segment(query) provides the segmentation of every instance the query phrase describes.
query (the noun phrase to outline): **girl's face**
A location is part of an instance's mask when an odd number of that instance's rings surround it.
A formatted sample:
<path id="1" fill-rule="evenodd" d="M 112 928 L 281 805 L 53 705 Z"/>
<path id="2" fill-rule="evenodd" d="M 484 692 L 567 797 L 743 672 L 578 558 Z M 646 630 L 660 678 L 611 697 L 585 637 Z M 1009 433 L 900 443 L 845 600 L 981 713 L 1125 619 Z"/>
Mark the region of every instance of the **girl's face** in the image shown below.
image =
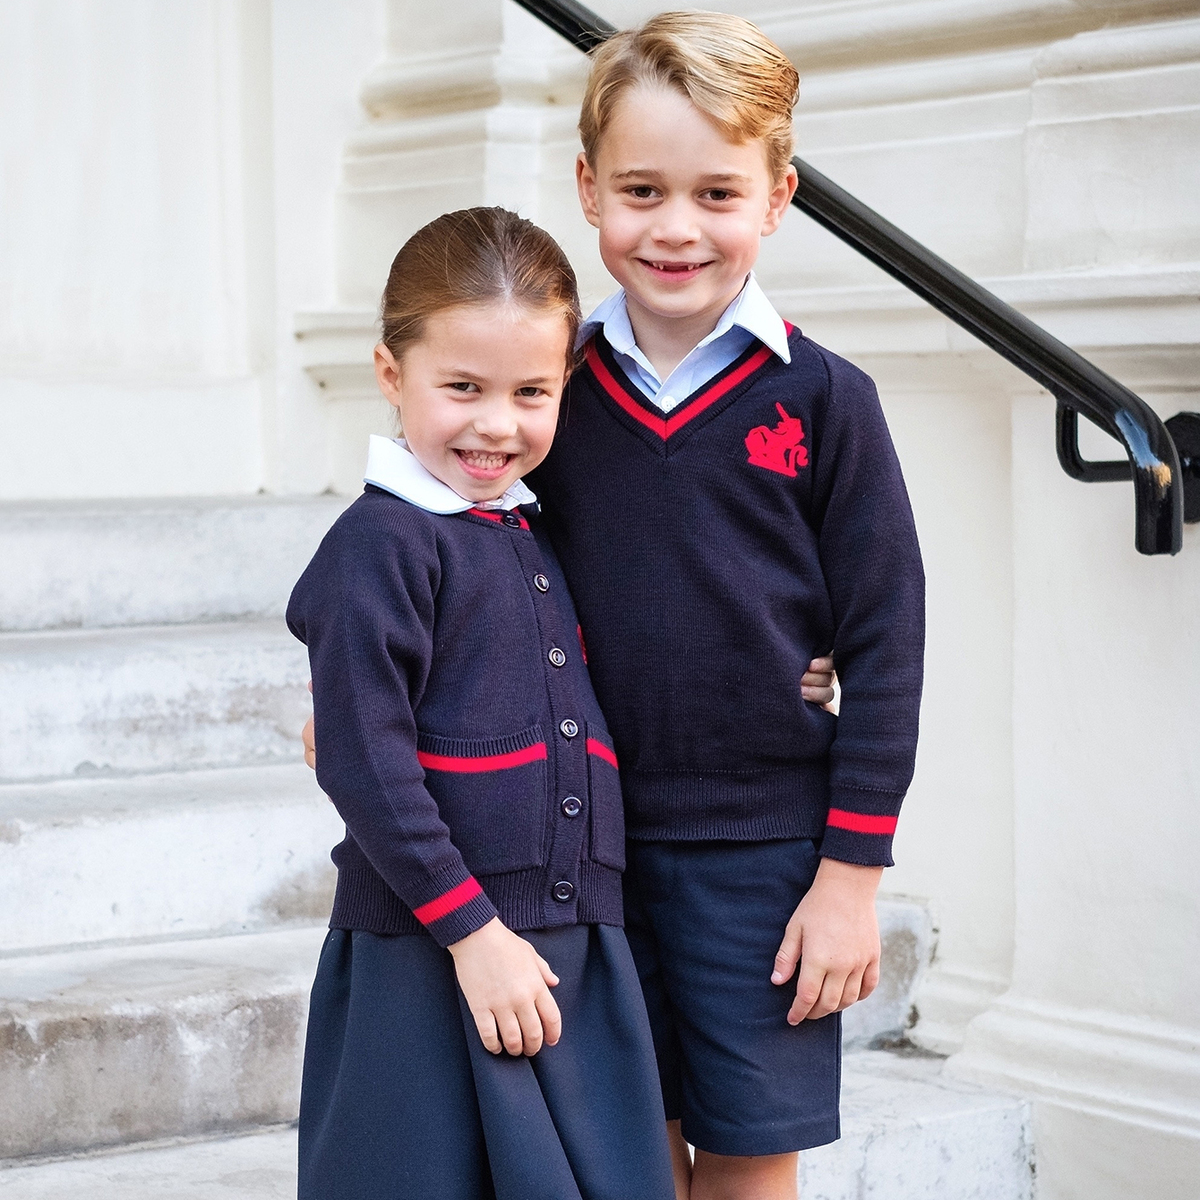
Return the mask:
<path id="1" fill-rule="evenodd" d="M 464 498 L 476 502 L 499 498 L 517 479 L 537 466 L 550 450 L 566 375 L 568 325 L 562 314 L 496 301 L 444 309 L 426 320 L 422 337 L 406 349 L 398 362 L 385 345 L 375 347 L 375 374 L 384 395 L 398 410 L 409 449 L 430 472 Z"/>

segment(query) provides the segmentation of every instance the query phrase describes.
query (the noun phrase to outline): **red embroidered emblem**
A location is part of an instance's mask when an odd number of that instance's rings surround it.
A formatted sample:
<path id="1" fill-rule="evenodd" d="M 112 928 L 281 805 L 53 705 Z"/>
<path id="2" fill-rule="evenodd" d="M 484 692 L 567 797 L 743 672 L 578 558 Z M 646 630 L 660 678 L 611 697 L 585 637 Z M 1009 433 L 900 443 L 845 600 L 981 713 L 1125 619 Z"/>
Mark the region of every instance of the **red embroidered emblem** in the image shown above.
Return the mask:
<path id="1" fill-rule="evenodd" d="M 807 448 L 799 444 L 806 438 L 801 420 L 786 413 L 781 404 L 777 403 L 776 408 L 782 418 L 774 430 L 764 425 L 753 428 L 745 438 L 749 464 L 792 477 L 797 476 L 797 467 L 807 467 L 809 462 Z"/>

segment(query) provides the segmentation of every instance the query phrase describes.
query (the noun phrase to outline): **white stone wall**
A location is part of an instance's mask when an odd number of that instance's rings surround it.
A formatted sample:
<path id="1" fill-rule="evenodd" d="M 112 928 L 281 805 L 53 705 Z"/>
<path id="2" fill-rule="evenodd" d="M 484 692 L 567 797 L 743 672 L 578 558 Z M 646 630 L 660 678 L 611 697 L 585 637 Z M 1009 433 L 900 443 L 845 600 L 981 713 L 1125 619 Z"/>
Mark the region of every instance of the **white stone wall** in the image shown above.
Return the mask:
<path id="1" fill-rule="evenodd" d="M 476 203 L 505 203 L 548 226 L 570 251 L 589 303 L 609 288 L 573 194 L 574 122 L 585 69 L 582 58 L 507 0 L 462 0 L 436 8 L 410 0 L 105 0 L 31 0 L 0 12 L 0 499 L 355 490 L 367 431 L 389 427 L 368 368 L 375 308 L 391 257 L 405 236 L 441 210 Z M 758 273 L 787 317 L 876 376 L 909 482 L 930 577 L 928 676 L 919 764 L 885 887 L 930 904 L 938 951 L 917 999 L 916 1041 L 953 1056 L 952 1070 L 1034 1096 L 1040 1200 L 1185 1200 L 1200 1175 L 1200 903 L 1193 865 L 1199 855 L 1200 532 L 1190 526 L 1180 556 L 1148 560 L 1133 552 L 1131 487 L 1073 483 L 1056 465 L 1050 397 L 796 212 L 765 248 Z M 1200 3 L 1195 0 L 760 0 L 724 6 L 753 15 L 796 61 L 804 78 L 796 131 L 802 156 L 1137 390 L 1164 416 L 1200 406 Z M 596 1 L 606 17 L 627 24 L 655 8 L 644 0 Z M 1100 433 L 1084 432 L 1093 458 L 1116 451 Z"/>
<path id="2" fill-rule="evenodd" d="M 328 483 L 325 406 L 315 400 L 316 385 L 294 367 L 293 311 L 333 299 L 333 194 L 343 142 L 361 117 L 356 98 L 362 78 L 382 52 L 382 0 L 347 0 L 334 6 L 305 0 L 23 0 L 0 6 L 0 424 L 0 500 L 321 490 Z"/>

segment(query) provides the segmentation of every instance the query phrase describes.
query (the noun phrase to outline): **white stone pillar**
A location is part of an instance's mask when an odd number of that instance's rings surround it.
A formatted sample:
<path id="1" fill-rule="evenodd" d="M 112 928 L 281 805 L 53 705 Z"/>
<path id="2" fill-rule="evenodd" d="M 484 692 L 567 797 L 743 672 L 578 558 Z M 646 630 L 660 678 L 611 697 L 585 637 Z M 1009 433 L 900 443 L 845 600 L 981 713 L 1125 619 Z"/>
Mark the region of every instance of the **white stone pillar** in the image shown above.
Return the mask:
<path id="1" fill-rule="evenodd" d="M 561 239 L 576 265 L 596 259 L 574 199 L 573 170 L 578 102 L 586 67 L 584 58 L 527 14 L 502 0 L 461 0 L 435 7 L 415 0 L 392 0 L 387 4 L 386 54 L 362 84 L 361 100 L 368 118 L 346 143 L 336 209 L 336 307 L 296 316 L 302 362 L 326 394 L 330 418 L 330 476 L 337 490 L 355 491 L 360 485 L 368 433 L 392 431 L 392 411 L 379 397 L 370 370 L 370 350 L 377 336 L 377 306 L 394 253 L 416 229 L 443 212 L 474 205 L 503 205 L 543 223 Z"/>
<path id="2" fill-rule="evenodd" d="M 1145 559 L 1132 548 L 1132 495 L 1128 484 L 1082 485 L 1067 479 L 1055 465 L 1052 405 L 1028 394 L 1015 402 L 1013 422 L 1014 660 L 1014 758 L 1016 939 L 1012 988 L 972 1025 L 952 1071 L 1034 1096 L 1039 1200 L 1192 1200 L 1200 1178 L 1200 892 L 1196 884 L 1200 844 L 1200 622 L 1200 530 L 1190 526 L 1178 557 Z M 1050 47 L 1038 58 L 1027 153 L 1029 268 L 1055 272 L 1062 285 L 1094 299 L 1072 318 L 1064 312 L 1062 333 L 1153 403 L 1162 416 L 1199 407 L 1197 269 L 1200 246 L 1200 21 L 1083 34 Z M 1084 449 L 1092 457 L 1110 457 L 1114 444 L 1094 435 Z"/>

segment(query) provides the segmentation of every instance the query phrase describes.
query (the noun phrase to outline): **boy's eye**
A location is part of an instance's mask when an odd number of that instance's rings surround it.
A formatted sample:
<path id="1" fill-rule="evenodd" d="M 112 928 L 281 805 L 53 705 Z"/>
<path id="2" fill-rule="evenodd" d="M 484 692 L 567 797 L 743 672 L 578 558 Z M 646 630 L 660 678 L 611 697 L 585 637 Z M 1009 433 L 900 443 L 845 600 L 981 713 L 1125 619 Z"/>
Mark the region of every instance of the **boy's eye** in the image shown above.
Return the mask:
<path id="1" fill-rule="evenodd" d="M 634 185 L 628 189 L 630 195 L 637 199 L 649 199 L 654 197 L 656 190 L 649 185 Z"/>
<path id="2" fill-rule="evenodd" d="M 708 198 L 713 201 L 722 202 L 733 198 L 734 193 L 726 189 L 710 189 L 707 193 Z"/>

